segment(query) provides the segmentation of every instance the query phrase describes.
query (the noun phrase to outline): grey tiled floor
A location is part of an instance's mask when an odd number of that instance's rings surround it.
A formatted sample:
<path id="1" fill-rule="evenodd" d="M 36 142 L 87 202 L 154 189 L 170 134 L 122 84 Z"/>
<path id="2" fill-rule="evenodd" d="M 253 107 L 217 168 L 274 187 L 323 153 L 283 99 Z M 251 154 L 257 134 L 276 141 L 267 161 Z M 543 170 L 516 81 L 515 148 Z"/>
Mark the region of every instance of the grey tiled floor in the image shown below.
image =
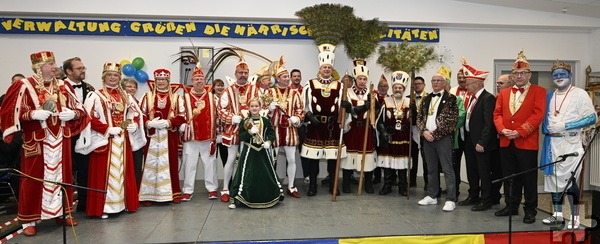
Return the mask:
<path id="1" fill-rule="evenodd" d="M 273 208 L 260 210 L 241 207 L 233 210 L 229 209 L 226 203 L 207 199 L 207 193 L 201 181 L 197 182 L 196 193 L 191 201 L 178 204 L 156 204 L 150 207 L 142 207 L 135 213 L 123 213 L 108 219 L 88 218 L 82 213 L 75 213 L 74 217 L 80 222 L 75 230 L 79 243 L 163 243 L 258 240 L 327 239 L 358 237 L 409 235 L 436 235 L 440 234 L 508 232 L 508 217 L 495 217 L 493 213 L 502 208 L 503 204 L 494 206 L 492 210 L 481 212 L 471 212 L 469 207 L 458 207 L 452 212 L 443 212 L 442 208 L 444 200 L 443 195 L 436 206 L 420 206 L 416 203 L 424 195 L 421 178 L 417 188 L 411 188 L 411 199 L 398 195 L 396 186 L 393 193 L 386 196 L 377 195 L 380 185 L 375 185 L 376 193 L 356 196 L 356 185 L 353 190 L 354 194 L 343 194 L 337 197 L 337 201 L 332 203 L 326 187 L 319 186 L 318 196 L 312 197 L 305 196 L 307 185 L 300 179 L 296 179 L 296 184 L 302 196 L 299 200 L 287 196 L 284 201 Z M 11 239 L 9 243 L 62 243 L 61 227 L 54 225 L 54 221 L 44 221 L 38 225 L 38 235 L 31 237 L 20 235 Z M 513 231 L 525 231 L 548 230 L 540 221 L 549 215 L 539 211 L 536 223 L 529 225 L 522 223 L 523 213 L 520 208 L 520 215 L 513 217 Z M 75 243 L 74 231 L 69 228 L 67 232 L 68 243 Z M 461 184 L 461 192 L 466 193 L 466 184 Z M 467 196 L 461 195 L 461 200 Z"/>

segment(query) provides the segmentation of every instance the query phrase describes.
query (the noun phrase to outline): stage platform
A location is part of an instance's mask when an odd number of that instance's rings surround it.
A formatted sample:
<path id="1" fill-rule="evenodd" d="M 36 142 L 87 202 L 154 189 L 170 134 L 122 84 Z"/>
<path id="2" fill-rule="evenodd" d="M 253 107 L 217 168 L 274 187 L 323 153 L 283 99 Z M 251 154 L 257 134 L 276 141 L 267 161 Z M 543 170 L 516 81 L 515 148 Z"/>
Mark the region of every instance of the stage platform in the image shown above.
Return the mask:
<path id="1" fill-rule="evenodd" d="M 307 184 L 300 179 L 296 179 L 296 184 L 302 197 L 298 199 L 287 196 L 283 202 L 270 209 L 250 209 L 243 207 L 229 209 L 228 204 L 215 200 L 208 200 L 207 193 L 202 181 L 197 181 L 196 192 L 191 201 L 178 204 L 170 203 L 161 203 L 148 207 L 141 206 L 137 213 L 123 213 L 111 216 L 107 219 L 89 218 L 80 212 L 73 214 L 80 224 L 73 229 L 67 228 L 67 243 L 131 243 L 180 243 L 213 242 L 280 241 L 295 243 L 341 243 L 345 240 L 356 243 L 352 238 L 414 236 L 429 237 L 429 243 L 437 243 L 433 237 L 440 235 L 508 233 L 508 217 L 495 217 L 494 212 L 504 207 L 504 203 L 494 205 L 492 210 L 480 212 L 472 212 L 469 207 L 458 207 L 452 212 L 444 212 L 442 208 L 445 200 L 443 195 L 435 206 L 420 206 L 416 203 L 424 196 L 422 178 L 418 182 L 418 187 L 411 189 L 411 199 L 398 195 L 396 186 L 392 194 L 383 197 L 377 194 L 382 184 L 375 185 L 376 193 L 356 196 L 357 186 L 353 186 L 353 193 L 339 195 L 336 202 L 332 202 L 326 186 L 319 185 L 317 197 L 306 197 Z M 38 224 L 38 234 L 32 238 L 19 234 L 6 242 L 10 243 L 62 243 L 62 228 L 51 221 L 45 221 Z M 535 224 L 524 224 L 522 220 L 524 215 L 521 207 L 518 216 L 512 216 L 512 231 L 523 236 L 531 236 L 530 232 L 549 232 L 551 228 L 540 221 L 550 215 L 539 210 Z M 461 200 L 466 197 L 468 184 L 461 184 Z M 399 243 L 385 238 L 380 243 Z"/>

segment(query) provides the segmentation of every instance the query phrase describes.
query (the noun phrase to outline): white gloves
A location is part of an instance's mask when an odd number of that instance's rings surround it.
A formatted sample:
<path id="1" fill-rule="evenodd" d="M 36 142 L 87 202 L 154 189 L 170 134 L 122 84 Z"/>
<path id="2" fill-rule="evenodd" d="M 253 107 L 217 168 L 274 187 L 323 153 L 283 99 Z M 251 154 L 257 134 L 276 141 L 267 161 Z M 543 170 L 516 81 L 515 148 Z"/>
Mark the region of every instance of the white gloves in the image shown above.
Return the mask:
<path id="1" fill-rule="evenodd" d="M 185 132 L 186 128 L 186 126 L 189 126 L 186 124 L 181 124 L 179 127 L 179 132 Z"/>
<path id="2" fill-rule="evenodd" d="M 221 135 L 217 135 L 216 139 L 216 143 L 222 143 L 222 136 Z"/>
<path id="3" fill-rule="evenodd" d="M 132 122 L 133 123 L 130 123 L 128 124 L 126 130 L 127 128 L 127 131 L 131 133 L 135 132 L 138 128 L 138 125 L 137 124 Z"/>
<path id="4" fill-rule="evenodd" d="M 154 118 L 154 119 L 148 122 L 147 125 L 148 128 L 156 128 L 160 125 L 159 118 Z"/>
<path id="5" fill-rule="evenodd" d="M 272 102 L 271 102 L 269 106 L 269 110 L 272 111 L 276 109 L 278 105 L 279 104 L 275 101 L 274 101 Z"/>
<path id="6" fill-rule="evenodd" d="M 558 123 L 549 123 L 548 126 L 548 130 L 552 133 L 564 132 L 566 130 L 565 126 L 566 127 L 565 123 L 561 122 L 556 122 Z"/>
<path id="7" fill-rule="evenodd" d="M 168 120 L 161 119 L 157 118 L 154 118 L 154 119 L 148 122 L 147 127 L 150 128 L 162 129 L 167 128 L 169 124 L 168 125 Z"/>
<path id="8" fill-rule="evenodd" d="M 291 116 L 289 119 L 290 123 L 294 126 L 295 126 L 299 125 L 300 121 L 299 117 L 295 116 Z"/>
<path id="9" fill-rule="evenodd" d="M 235 124 L 239 124 L 241 122 L 242 118 L 242 117 L 237 115 L 233 115 L 232 118 L 232 123 Z"/>
<path id="10" fill-rule="evenodd" d="M 249 130 L 249 133 L 253 135 L 258 133 L 259 131 L 258 127 L 254 126 Z"/>
<path id="11" fill-rule="evenodd" d="M 58 118 L 59 116 L 59 119 L 66 122 L 67 121 L 73 120 L 75 118 L 76 114 L 73 110 L 67 108 L 63 108 L 63 111 L 59 113 Z"/>
<path id="12" fill-rule="evenodd" d="M 263 144 L 263 148 L 268 149 L 271 147 L 271 142 L 269 141 L 265 141 Z"/>
<path id="13" fill-rule="evenodd" d="M 31 115 L 31 118 L 34 120 L 44 121 L 53 114 L 52 113 L 51 111 L 43 110 L 34 110 Z"/>
<path id="14" fill-rule="evenodd" d="M 122 128 L 118 127 L 110 127 L 107 131 L 108 134 L 113 135 L 120 135 L 122 132 L 123 131 Z"/>

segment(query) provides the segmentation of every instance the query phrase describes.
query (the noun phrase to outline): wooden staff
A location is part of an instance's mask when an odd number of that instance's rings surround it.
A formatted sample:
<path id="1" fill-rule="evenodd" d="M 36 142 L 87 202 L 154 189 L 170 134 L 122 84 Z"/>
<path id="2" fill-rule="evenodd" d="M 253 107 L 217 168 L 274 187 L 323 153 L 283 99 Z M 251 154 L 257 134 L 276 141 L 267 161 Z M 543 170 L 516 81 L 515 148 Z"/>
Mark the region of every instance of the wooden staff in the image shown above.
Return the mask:
<path id="1" fill-rule="evenodd" d="M 413 91 L 413 83 L 415 76 L 415 70 L 414 67 L 411 71 L 411 79 L 409 91 L 410 96 L 409 101 L 409 112 L 407 117 L 409 122 L 409 134 L 408 143 L 409 147 L 408 151 L 407 184 L 406 186 L 407 190 L 407 199 L 410 199 L 410 191 L 411 175 L 412 153 L 412 116 L 417 116 L 410 113 L 411 109 L 410 109 L 412 101 L 416 102 L 415 103 L 414 107 L 415 106 L 417 113 L 419 108 L 417 107 L 416 96 Z M 425 98 L 420 98 L 423 99 Z"/>
<path id="2" fill-rule="evenodd" d="M 369 129 L 374 120 L 374 115 L 373 111 L 374 107 L 374 102 L 373 98 L 377 96 L 374 92 L 374 85 L 372 84 L 371 83 L 369 92 L 371 93 L 370 96 L 370 100 L 369 98 L 370 105 L 369 110 L 365 113 L 369 113 L 366 117 L 364 134 L 363 143 L 361 163 L 360 177 L 359 178 L 358 195 L 362 195 L 362 191 L 364 182 L 364 171 L 366 156 L 366 151 L 367 143 L 369 139 L 368 135 Z"/>
<path id="3" fill-rule="evenodd" d="M 343 145 L 343 133 L 346 115 L 346 109 L 340 106 L 339 111 L 338 118 L 338 122 L 340 125 L 340 133 L 338 146 L 337 153 L 336 165 L 335 174 L 329 177 L 334 177 L 334 183 L 332 195 L 332 201 L 335 202 L 336 200 L 336 194 L 338 189 L 340 165 L 341 163 L 341 153 Z M 345 75 L 342 79 L 343 88 L 342 91 L 342 97 L 341 101 L 347 101 L 347 91 L 348 87 L 352 85 L 352 79 L 349 75 Z"/>

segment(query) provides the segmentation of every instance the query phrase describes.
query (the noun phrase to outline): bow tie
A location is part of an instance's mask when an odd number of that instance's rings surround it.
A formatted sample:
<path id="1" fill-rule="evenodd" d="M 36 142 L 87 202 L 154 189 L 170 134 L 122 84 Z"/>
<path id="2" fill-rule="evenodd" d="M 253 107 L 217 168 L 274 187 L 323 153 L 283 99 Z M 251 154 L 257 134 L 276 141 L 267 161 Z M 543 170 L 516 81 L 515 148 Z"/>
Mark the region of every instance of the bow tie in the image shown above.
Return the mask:
<path id="1" fill-rule="evenodd" d="M 441 93 L 432 93 L 432 95 L 431 93 L 432 97 L 436 97 L 437 96 L 441 97 Z"/>
<path id="2" fill-rule="evenodd" d="M 463 92 L 467 92 L 469 91 L 465 88 L 458 87 L 457 90 L 457 92 L 460 92 L 458 93 Z"/>
<path id="3" fill-rule="evenodd" d="M 514 88 L 511 88 L 513 93 L 516 93 L 517 91 L 521 91 L 519 92 L 524 93 L 524 88 L 518 88 L 512 87 Z"/>
<path id="4" fill-rule="evenodd" d="M 77 85 L 73 85 L 72 84 L 73 88 L 77 89 L 75 88 L 81 88 L 84 86 L 81 84 Z"/>

